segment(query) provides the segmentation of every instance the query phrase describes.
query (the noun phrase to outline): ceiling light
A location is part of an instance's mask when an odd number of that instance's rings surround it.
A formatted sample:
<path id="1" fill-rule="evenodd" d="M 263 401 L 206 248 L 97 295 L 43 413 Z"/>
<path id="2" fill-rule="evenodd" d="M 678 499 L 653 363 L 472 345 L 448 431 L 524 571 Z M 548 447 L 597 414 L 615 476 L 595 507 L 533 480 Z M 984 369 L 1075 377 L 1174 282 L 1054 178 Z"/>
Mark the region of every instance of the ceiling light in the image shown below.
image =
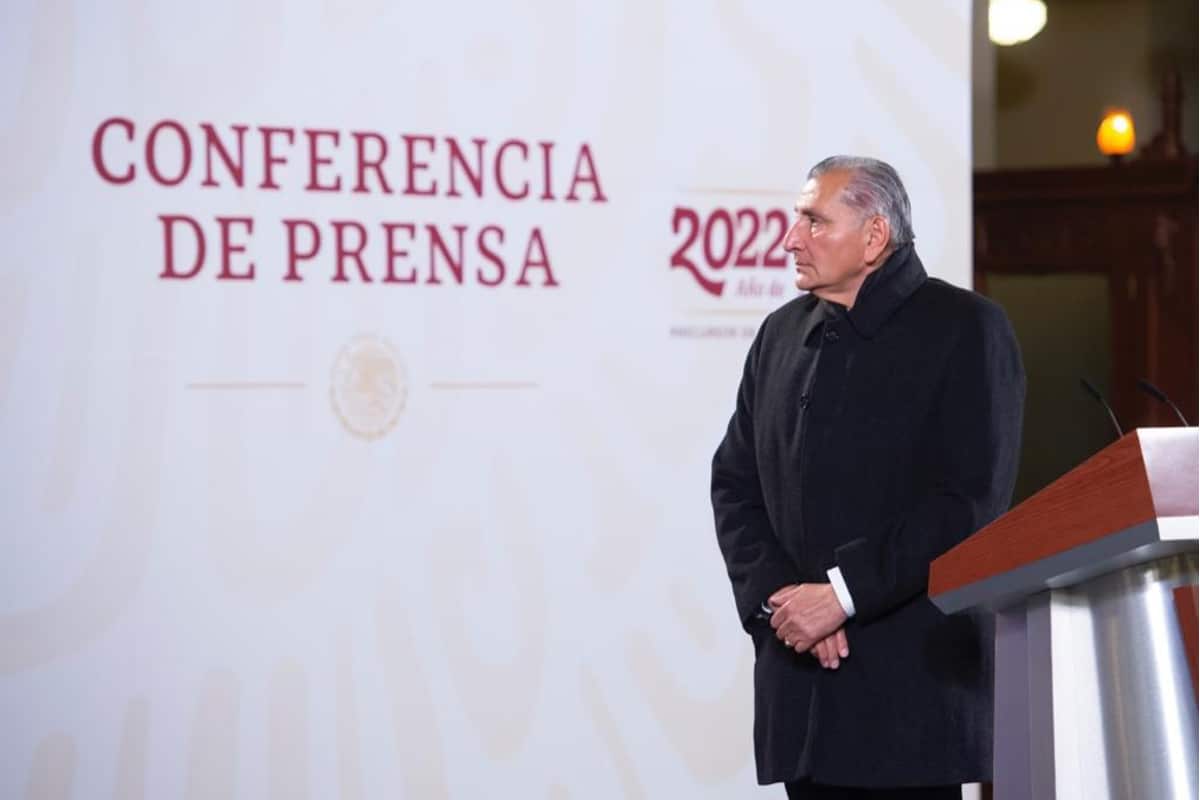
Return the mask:
<path id="1" fill-rule="evenodd" d="M 989 30 L 989 38 L 996 44 L 1006 46 L 1018 44 L 1029 40 L 1039 33 L 1045 25 L 1047 17 L 1046 4 L 1041 0 L 989 0 L 988 14 Z"/>

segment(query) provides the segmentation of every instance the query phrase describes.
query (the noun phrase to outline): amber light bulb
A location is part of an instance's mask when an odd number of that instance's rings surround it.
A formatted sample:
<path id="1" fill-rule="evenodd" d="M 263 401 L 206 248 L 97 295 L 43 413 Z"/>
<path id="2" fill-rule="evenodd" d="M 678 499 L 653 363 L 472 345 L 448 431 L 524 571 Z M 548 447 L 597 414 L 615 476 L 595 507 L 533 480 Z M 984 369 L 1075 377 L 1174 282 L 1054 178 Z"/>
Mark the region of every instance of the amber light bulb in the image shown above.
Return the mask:
<path id="1" fill-rule="evenodd" d="M 1098 128 L 1096 136 L 1097 146 L 1101 152 L 1116 161 L 1133 150 L 1135 145 L 1135 130 L 1133 120 L 1129 112 L 1123 109 L 1110 109 L 1106 113 Z"/>

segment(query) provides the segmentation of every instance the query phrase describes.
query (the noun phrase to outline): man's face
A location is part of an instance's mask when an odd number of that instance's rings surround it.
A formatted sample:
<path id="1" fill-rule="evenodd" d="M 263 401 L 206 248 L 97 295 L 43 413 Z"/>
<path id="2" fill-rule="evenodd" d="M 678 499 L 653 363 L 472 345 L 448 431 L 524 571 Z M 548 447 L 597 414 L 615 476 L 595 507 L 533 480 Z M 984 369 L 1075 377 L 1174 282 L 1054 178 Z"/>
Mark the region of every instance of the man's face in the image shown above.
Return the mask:
<path id="1" fill-rule="evenodd" d="M 852 175 L 847 171 L 831 171 L 808 181 L 795 205 L 798 217 L 785 238 L 784 247 L 793 256 L 796 267 L 796 286 L 823 298 L 851 306 L 863 281 L 869 272 L 867 261 L 868 237 L 867 225 L 860 212 L 847 205 L 842 199 L 842 191 Z"/>

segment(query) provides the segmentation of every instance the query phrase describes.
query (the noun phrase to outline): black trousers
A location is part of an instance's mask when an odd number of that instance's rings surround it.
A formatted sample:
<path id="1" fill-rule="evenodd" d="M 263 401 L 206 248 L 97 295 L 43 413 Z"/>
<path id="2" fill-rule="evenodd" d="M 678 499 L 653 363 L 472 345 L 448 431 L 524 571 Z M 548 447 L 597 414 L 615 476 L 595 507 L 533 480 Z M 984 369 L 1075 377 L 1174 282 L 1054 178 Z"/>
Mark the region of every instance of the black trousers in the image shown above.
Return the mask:
<path id="1" fill-rule="evenodd" d="M 961 800 L 961 789 L 959 785 L 924 787 L 911 787 L 888 789 L 876 789 L 832 786 L 817 784 L 806 781 L 800 781 L 785 784 L 789 800 Z"/>

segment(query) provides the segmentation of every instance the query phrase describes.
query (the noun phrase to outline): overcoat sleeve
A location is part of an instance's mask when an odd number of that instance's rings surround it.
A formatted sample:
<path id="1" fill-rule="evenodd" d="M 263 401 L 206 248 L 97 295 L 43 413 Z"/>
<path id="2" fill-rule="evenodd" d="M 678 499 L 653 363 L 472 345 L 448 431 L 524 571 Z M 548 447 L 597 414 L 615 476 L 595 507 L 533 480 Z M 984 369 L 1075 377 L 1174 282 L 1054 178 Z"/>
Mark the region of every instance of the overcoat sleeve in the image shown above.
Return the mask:
<path id="1" fill-rule="evenodd" d="M 748 631 L 761 606 L 773 592 L 786 585 L 800 582 L 798 570 L 779 542 L 766 512 L 756 457 L 754 428 L 755 386 L 759 357 L 767 322 L 763 323 L 748 353 L 736 400 L 736 405 L 725 435 L 713 458 L 711 492 L 718 543 L 727 567 L 740 619 Z"/>
<path id="2" fill-rule="evenodd" d="M 1025 383 L 1019 348 L 1007 318 L 997 305 L 978 299 L 963 326 L 951 353 L 935 407 L 936 417 L 927 449 L 937 479 L 933 487 L 906 512 L 879 530 L 870 532 L 836 549 L 835 557 L 854 602 L 860 623 L 883 615 L 926 591 L 930 562 L 1003 513 L 1010 503 L 1018 464 Z"/>

